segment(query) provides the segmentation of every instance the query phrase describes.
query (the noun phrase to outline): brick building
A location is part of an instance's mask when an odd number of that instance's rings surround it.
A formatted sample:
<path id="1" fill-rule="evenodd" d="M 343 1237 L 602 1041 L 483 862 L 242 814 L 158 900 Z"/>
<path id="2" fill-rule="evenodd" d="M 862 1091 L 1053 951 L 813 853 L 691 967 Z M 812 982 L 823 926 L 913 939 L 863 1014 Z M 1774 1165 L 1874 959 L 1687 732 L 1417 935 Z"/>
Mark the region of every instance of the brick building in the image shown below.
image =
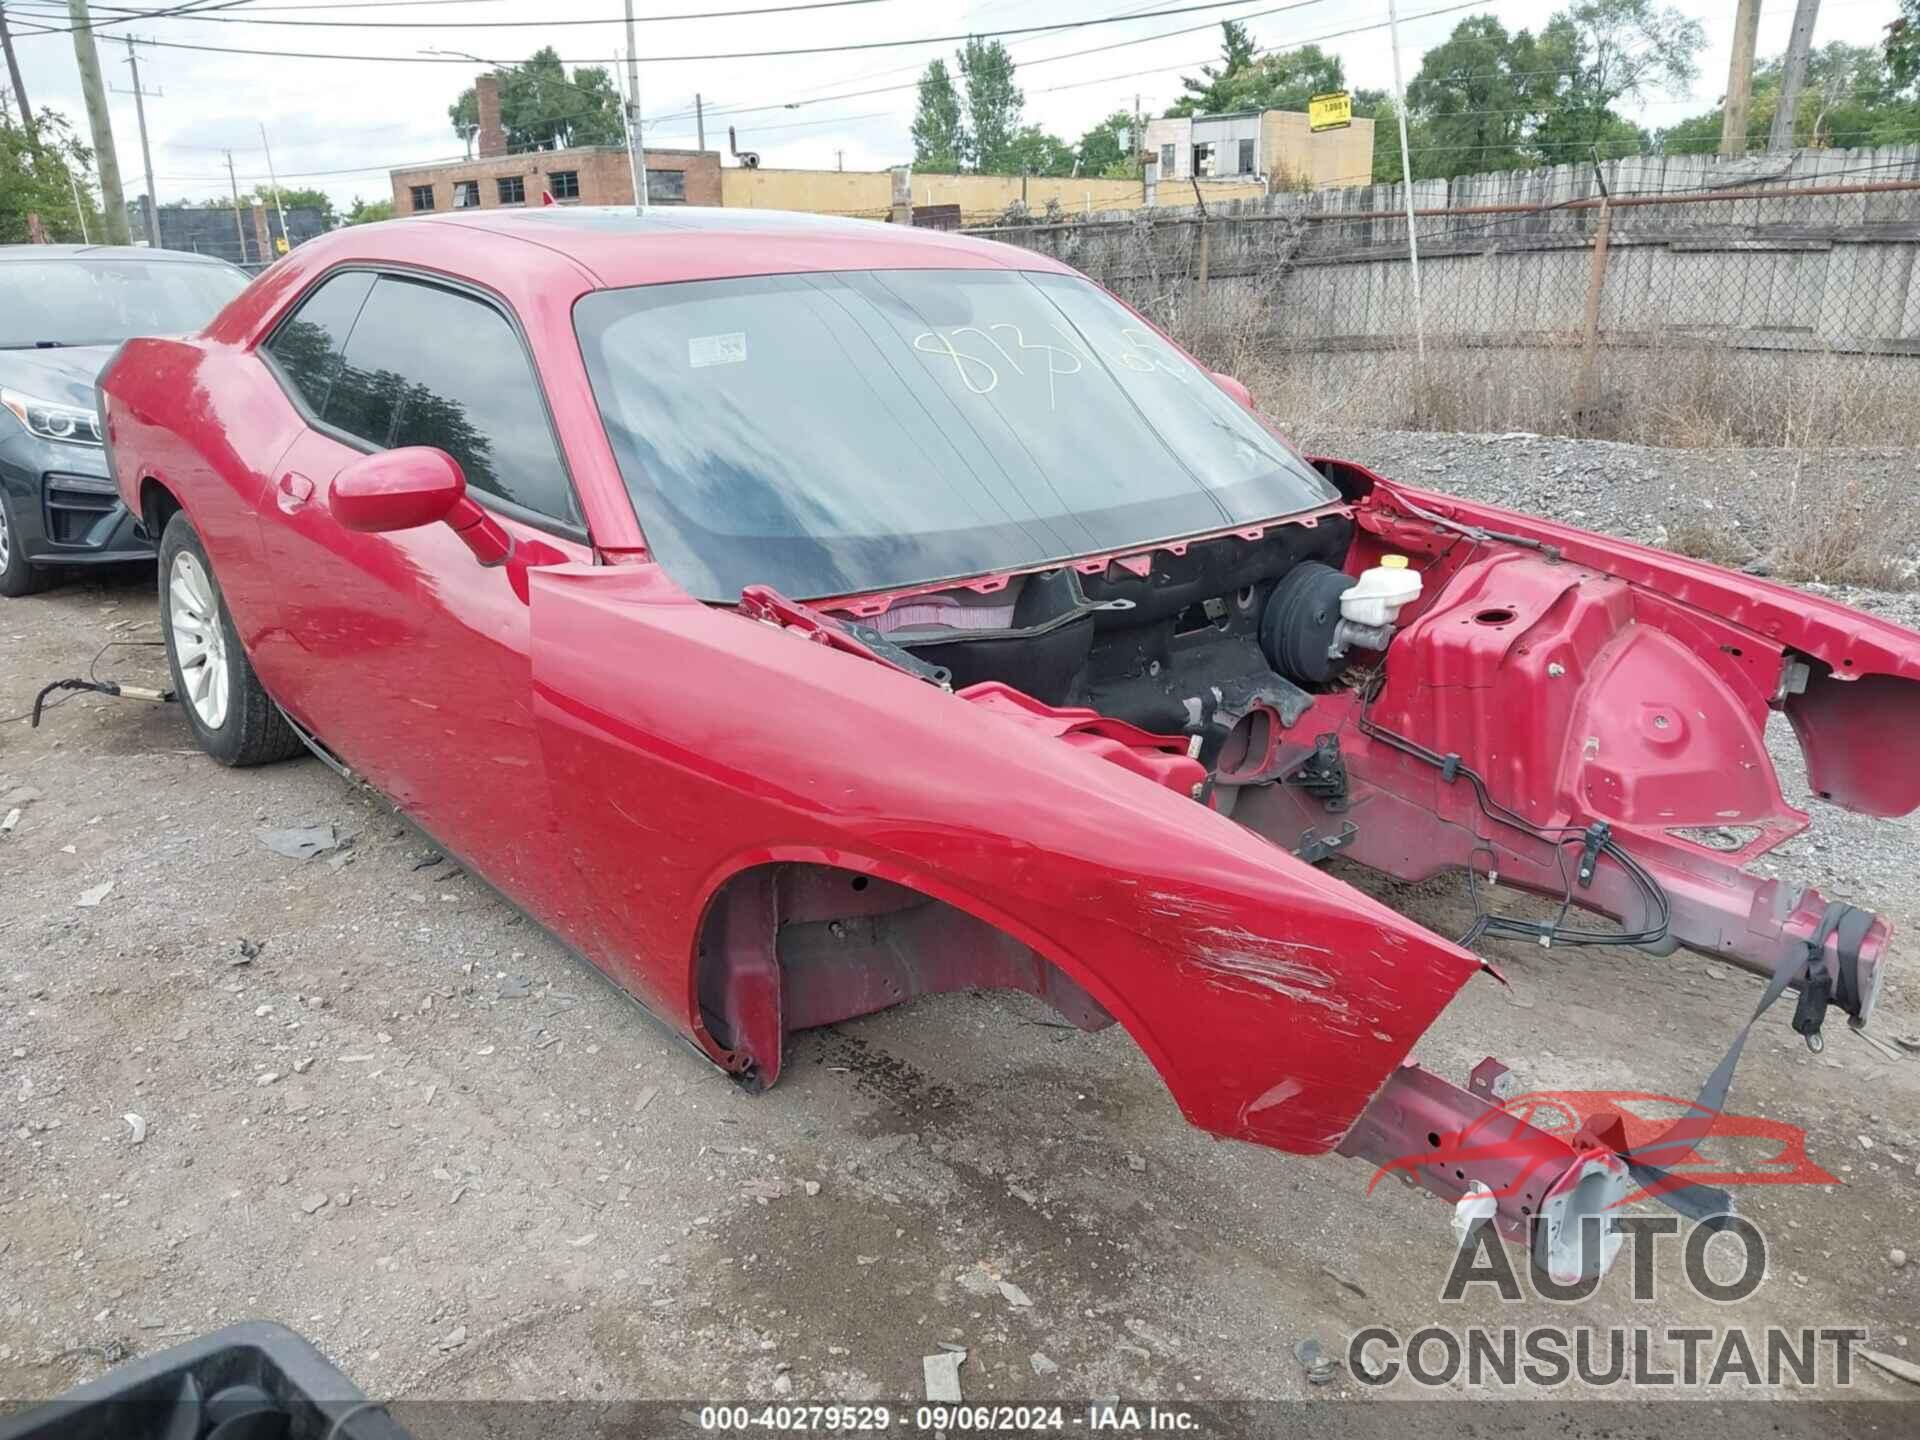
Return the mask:
<path id="1" fill-rule="evenodd" d="M 545 192 L 562 204 L 631 205 L 636 197 L 627 150 L 618 146 L 587 146 L 509 154 L 500 114 L 497 75 L 489 73 L 476 80 L 478 122 L 475 157 L 466 161 L 392 171 L 390 175 L 395 217 L 464 208 L 539 205 Z M 714 151 L 649 150 L 646 155 L 650 204 L 721 205 L 720 154 Z"/>

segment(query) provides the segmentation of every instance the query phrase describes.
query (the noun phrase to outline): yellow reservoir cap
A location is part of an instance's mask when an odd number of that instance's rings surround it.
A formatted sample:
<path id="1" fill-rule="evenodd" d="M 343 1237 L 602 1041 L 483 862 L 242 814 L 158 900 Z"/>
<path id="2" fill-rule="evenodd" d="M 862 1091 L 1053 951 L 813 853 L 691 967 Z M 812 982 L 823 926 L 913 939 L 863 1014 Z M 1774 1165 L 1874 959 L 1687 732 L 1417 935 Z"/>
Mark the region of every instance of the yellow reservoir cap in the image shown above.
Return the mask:
<path id="1" fill-rule="evenodd" d="M 1379 563 L 1381 567 L 1389 569 L 1408 569 L 1409 562 L 1406 556 L 1398 554 L 1385 554 L 1380 557 Z"/>

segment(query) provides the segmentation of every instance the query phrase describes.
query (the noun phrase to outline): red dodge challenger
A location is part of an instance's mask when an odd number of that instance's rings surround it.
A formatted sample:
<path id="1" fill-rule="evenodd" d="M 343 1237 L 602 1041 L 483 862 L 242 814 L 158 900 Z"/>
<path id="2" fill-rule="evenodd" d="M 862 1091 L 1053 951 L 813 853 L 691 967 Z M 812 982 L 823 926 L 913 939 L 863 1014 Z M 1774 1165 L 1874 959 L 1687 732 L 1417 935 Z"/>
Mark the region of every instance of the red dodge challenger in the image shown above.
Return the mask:
<path id="1" fill-rule="evenodd" d="M 1095 283 L 1036 253 L 925 231 L 761 211 L 479 211 L 337 231 L 279 261 L 194 338 L 131 340 L 101 379 L 105 434 L 120 495 L 159 541 L 162 617 L 174 681 L 200 746 L 230 766 L 315 752 L 378 788 L 448 849 L 749 1086 L 775 1082 L 789 1036 L 929 993 L 993 986 L 1033 992 L 1079 1027 L 1124 1026 L 1198 1127 L 1287 1151 L 1365 1157 L 1458 1202 L 1478 1180 L 1498 1195 L 1497 1226 L 1559 1275 L 1605 1266 L 1630 1170 L 1687 1150 L 1680 1132 L 1636 1154 L 1512 1121 L 1513 1144 L 1476 1146 L 1501 1098 L 1404 1063 L 1410 1048 L 1461 986 L 1491 968 L 1464 946 L 1483 935 L 1700 951 L 1798 990 L 1793 1023 L 1816 1046 L 1829 1007 L 1864 1024 L 1883 978 L 1889 927 L 1872 913 L 1743 868 L 1808 823 L 1784 798 L 1761 733 L 1772 709 L 1790 718 L 1822 798 L 1878 816 L 1920 806 L 1920 636 L 1823 599 L 1658 551 L 1399 484 L 1343 460 L 1303 457 L 1256 412 L 1243 385 L 1208 371 Z M 1433 933 L 1314 867 L 1334 852 L 1406 880 L 1465 870 L 1479 919 L 1459 941 Z M 1492 876 L 1552 900 L 1537 921 L 1483 907 Z M 1699 1134 L 1724 1098 L 1724 1080 L 1702 1093 Z M 1682 1187 L 1702 1214 L 1724 1198 Z"/>

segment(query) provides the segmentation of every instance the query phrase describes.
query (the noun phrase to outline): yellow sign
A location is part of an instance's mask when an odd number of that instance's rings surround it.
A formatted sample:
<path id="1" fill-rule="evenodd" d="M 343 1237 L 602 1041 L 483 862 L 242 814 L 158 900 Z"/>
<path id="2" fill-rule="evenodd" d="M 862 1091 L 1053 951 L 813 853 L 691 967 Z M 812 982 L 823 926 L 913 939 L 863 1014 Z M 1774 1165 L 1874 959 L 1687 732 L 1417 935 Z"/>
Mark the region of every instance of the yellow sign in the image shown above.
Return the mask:
<path id="1" fill-rule="evenodd" d="M 1316 133 L 1326 130 L 1349 127 L 1352 119 L 1351 93 L 1342 91 L 1312 96 L 1309 100 L 1309 113 L 1310 132 Z"/>

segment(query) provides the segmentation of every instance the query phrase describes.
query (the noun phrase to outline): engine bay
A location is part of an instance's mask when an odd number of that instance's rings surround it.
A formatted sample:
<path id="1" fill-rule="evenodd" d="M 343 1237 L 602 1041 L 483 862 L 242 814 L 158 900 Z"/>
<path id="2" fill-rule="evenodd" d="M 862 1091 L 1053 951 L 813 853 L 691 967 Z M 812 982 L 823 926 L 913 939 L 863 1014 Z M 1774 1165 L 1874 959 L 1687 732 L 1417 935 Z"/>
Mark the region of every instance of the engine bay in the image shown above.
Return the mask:
<path id="1" fill-rule="evenodd" d="M 1453 520 L 1384 488 L 1358 467 L 1320 462 L 1351 503 L 1261 527 L 1045 569 L 826 605 L 860 641 L 966 696 L 1025 718 L 1084 716 L 1075 739 L 1191 795 L 1309 864 L 1336 853 L 1409 882 L 1461 872 L 1476 917 L 1461 943 L 1491 935 L 1552 946 L 1618 944 L 1666 954 L 1682 946 L 1770 976 L 1802 960 L 1816 939 L 1825 957 L 1825 984 L 1805 987 L 1795 1026 L 1815 1046 L 1829 1006 L 1862 1025 L 1879 991 L 1889 927 L 1876 915 L 1744 868 L 1809 823 L 1784 797 L 1763 735 L 1769 712 L 1794 712 L 1823 667 L 1805 654 L 1531 537 Z M 1502 885 L 1557 901 L 1544 918 L 1528 918 L 1495 900 Z"/>

